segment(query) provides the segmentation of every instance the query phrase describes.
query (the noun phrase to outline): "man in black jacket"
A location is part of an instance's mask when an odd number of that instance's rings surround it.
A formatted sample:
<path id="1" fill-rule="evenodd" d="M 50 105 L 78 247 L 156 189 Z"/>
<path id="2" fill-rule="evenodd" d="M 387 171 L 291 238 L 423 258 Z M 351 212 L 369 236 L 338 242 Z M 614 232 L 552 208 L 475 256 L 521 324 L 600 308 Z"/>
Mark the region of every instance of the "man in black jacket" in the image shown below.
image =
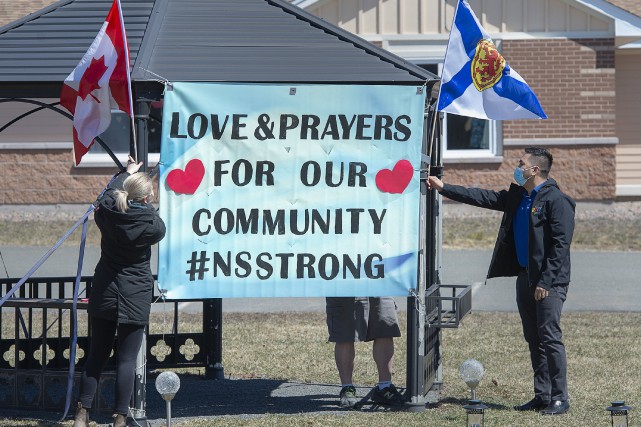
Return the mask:
<path id="1" fill-rule="evenodd" d="M 445 184 L 438 178 L 429 176 L 428 186 L 439 191 L 442 195 L 459 202 L 504 212 L 488 273 L 488 278 L 497 277 L 516 276 L 516 298 L 525 338 L 529 346 L 534 376 L 534 399 L 514 408 L 519 411 L 538 410 L 547 415 L 565 414 L 569 409 L 566 374 L 567 370 L 566 354 L 560 326 L 560 319 L 570 280 L 570 247 L 573 235 L 575 203 L 571 198 L 561 192 L 555 181 L 548 177 L 553 160 L 552 156 L 546 149 L 531 147 L 525 150 L 514 172 L 514 178 L 518 185 L 511 184 L 509 190 L 495 191 Z"/>

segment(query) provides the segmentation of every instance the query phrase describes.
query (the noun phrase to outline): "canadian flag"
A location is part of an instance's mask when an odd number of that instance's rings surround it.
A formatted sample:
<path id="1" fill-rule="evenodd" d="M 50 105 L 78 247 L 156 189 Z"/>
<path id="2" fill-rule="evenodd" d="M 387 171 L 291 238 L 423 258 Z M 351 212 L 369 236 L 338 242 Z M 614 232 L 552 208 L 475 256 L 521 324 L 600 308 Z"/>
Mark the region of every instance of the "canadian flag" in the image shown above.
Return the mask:
<path id="1" fill-rule="evenodd" d="M 111 121 L 111 109 L 118 109 L 133 117 L 128 48 L 121 8 L 119 0 L 114 0 L 105 22 L 91 45 L 80 62 L 64 82 L 61 94 L 61 105 L 74 115 L 73 126 L 74 154 L 75 164 L 78 165 L 93 143 L 95 137 L 107 130 Z"/>

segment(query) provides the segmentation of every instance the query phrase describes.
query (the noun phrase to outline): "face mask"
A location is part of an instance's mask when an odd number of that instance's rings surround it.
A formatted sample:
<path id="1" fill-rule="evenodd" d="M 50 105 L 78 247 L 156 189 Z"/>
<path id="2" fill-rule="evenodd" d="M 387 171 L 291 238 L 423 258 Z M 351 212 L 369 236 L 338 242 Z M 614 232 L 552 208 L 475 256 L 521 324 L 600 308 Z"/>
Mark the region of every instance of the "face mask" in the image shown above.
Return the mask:
<path id="1" fill-rule="evenodd" d="M 524 177 L 524 171 L 532 168 L 532 167 L 524 169 L 521 168 L 517 166 L 514 171 L 514 179 L 517 183 L 518 185 L 523 186 L 529 179 L 533 177 L 533 175 L 527 178 Z"/>

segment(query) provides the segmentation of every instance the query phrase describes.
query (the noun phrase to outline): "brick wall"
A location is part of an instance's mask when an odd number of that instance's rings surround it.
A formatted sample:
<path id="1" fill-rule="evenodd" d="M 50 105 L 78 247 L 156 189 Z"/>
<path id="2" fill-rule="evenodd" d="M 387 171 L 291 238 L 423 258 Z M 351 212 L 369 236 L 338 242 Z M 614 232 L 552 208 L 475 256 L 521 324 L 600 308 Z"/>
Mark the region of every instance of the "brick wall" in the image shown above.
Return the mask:
<path id="1" fill-rule="evenodd" d="M 0 204 L 88 204 L 93 202 L 112 177 L 117 171 L 117 167 L 109 168 L 73 168 L 71 150 L 30 150 L 26 151 L 12 150 L 0 150 L 0 178 L 4 184 L 0 187 Z M 157 195 L 157 177 L 154 183 L 154 190 Z"/>
<path id="2" fill-rule="evenodd" d="M 503 123 L 503 139 L 532 139 L 537 140 L 553 138 L 616 138 L 615 117 L 614 39 L 560 40 L 505 40 L 501 50 L 510 63 L 534 90 L 549 118 L 545 120 L 530 120 L 508 121 Z M 616 192 L 616 149 L 614 145 L 584 145 L 548 146 L 555 159 L 551 174 L 557 181 L 564 192 L 578 200 L 614 200 Z M 496 189 L 507 188 L 519 158 L 523 153 L 523 147 L 505 145 L 503 150 L 504 160 L 502 164 L 446 164 L 444 180 L 450 183 Z"/>
<path id="3" fill-rule="evenodd" d="M 531 120 L 509 121 L 504 123 L 504 138 L 569 138 L 592 137 L 615 137 L 615 108 L 614 39 L 597 39 L 563 40 L 549 40 L 505 41 L 502 46 L 503 53 L 513 68 L 525 79 L 535 92 L 542 106 L 549 118 L 544 121 Z"/>
<path id="4" fill-rule="evenodd" d="M 585 145 L 568 147 L 548 147 L 554 159 L 550 177 L 555 179 L 562 190 L 576 200 L 613 200 L 615 196 L 615 146 L 605 146 L 599 147 Z M 512 147 L 504 149 L 504 161 L 500 164 L 446 164 L 443 179 L 446 183 L 499 190 L 508 188 L 512 180 L 513 172 L 523 152 L 523 147 Z"/>

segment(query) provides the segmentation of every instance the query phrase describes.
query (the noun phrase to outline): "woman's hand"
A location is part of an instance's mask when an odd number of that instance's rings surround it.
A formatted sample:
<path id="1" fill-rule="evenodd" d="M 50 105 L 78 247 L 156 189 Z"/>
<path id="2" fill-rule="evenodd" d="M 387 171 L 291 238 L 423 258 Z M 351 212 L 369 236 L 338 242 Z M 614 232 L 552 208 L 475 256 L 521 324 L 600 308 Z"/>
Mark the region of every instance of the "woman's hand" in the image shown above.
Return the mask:
<path id="1" fill-rule="evenodd" d="M 142 162 L 136 164 L 135 160 L 130 156 L 129 155 L 127 164 L 126 171 L 131 174 L 138 172 L 141 166 L 142 166 Z"/>

